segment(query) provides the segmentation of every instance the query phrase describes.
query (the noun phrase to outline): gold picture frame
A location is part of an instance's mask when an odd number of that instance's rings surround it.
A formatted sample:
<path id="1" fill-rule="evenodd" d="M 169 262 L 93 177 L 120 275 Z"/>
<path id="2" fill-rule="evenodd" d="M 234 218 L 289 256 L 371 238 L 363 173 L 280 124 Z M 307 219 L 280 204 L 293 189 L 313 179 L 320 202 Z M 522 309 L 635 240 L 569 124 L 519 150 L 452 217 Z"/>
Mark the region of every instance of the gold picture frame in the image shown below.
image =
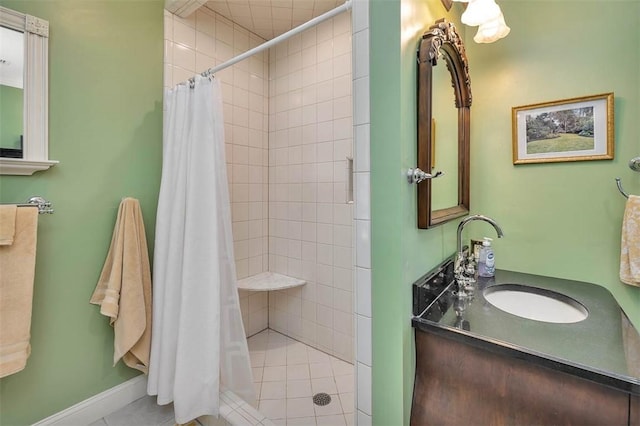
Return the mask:
<path id="1" fill-rule="evenodd" d="M 512 108 L 512 130 L 513 164 L 584 161 L 593 160 L 612 160 L 614 156 L 614 93 L 607 93 L 515 107 Z"/>

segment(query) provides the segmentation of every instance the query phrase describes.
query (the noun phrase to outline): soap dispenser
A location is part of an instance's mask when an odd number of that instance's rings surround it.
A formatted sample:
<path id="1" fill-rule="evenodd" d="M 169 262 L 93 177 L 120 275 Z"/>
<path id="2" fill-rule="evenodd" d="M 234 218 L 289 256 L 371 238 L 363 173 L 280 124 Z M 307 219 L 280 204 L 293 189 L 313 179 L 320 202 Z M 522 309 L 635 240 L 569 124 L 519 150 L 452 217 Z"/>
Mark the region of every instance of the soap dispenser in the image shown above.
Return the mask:
<path id="1" fill-rule="evenodd" d="M 481 246 L 480 251 L 478 266 L 478 276 L 483 277 L 493 277 L 495 274 L 495 259 L 493 249 L 491 245 L 492 239 L 488 237 L 484 237 L 482 244 L 482 248 Z"/>

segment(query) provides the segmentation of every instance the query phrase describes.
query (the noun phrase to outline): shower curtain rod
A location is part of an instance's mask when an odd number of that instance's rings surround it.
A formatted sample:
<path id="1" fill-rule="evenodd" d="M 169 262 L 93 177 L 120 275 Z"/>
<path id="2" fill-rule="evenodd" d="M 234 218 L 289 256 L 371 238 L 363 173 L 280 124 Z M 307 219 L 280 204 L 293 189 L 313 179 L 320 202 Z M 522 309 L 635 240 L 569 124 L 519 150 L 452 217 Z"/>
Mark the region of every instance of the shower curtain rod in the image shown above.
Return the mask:
<path id="1" fill-rule="evenodd" d="M 251 56 L 269 48 L 278 43 L 302 32 L 316 25 L 341 13 L 351 9 L 352 0 L 346 0 L 343 4 L 322 14 L 260 45 L 230 59 L 219 65 L 208 69 L 199 75 L 206 76 L 212 75 Z M 192 84 L 195 80 L 195 76 L 187 81 Z"/>

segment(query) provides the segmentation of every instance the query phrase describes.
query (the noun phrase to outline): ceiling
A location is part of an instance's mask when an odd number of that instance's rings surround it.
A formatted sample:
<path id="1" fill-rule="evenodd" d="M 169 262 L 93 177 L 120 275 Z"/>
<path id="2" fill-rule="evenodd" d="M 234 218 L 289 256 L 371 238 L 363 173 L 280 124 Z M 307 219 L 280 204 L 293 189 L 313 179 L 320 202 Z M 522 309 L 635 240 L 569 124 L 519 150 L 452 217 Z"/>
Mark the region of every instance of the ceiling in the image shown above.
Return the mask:
<path id="1" fill-rule="evenodd" d="M 269 40 L 326 12 L 344 3 L 344 0 L 208 0 L 203 6 L 231 20 L 263 38 Z"/>

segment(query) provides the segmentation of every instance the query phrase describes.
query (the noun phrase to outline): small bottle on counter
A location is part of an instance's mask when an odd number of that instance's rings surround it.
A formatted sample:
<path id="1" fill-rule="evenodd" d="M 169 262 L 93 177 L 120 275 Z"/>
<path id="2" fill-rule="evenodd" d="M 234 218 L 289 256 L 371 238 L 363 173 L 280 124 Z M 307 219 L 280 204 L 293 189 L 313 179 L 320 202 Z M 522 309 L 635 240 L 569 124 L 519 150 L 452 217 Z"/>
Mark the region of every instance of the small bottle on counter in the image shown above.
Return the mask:
<path id="1" fill-rule="evenodd" d="M 483 240 L 472 239 L 471 238 L 470 243 L 471 248 L 470 253 L 473 257 L 475 264 L 477 265 L 479 261 L 479 256 L 480 250 L 482 246 Z"/>
<path id="2" fill-rule="evenodd" d="M 495 274 L 495 258 L 492 246 L 491 245 L 492 239 L 488 237 L 483 238 L 482 246 L 480 252 L 478 266 L 478 276 L 483 277 L 493 277 Z"/>

